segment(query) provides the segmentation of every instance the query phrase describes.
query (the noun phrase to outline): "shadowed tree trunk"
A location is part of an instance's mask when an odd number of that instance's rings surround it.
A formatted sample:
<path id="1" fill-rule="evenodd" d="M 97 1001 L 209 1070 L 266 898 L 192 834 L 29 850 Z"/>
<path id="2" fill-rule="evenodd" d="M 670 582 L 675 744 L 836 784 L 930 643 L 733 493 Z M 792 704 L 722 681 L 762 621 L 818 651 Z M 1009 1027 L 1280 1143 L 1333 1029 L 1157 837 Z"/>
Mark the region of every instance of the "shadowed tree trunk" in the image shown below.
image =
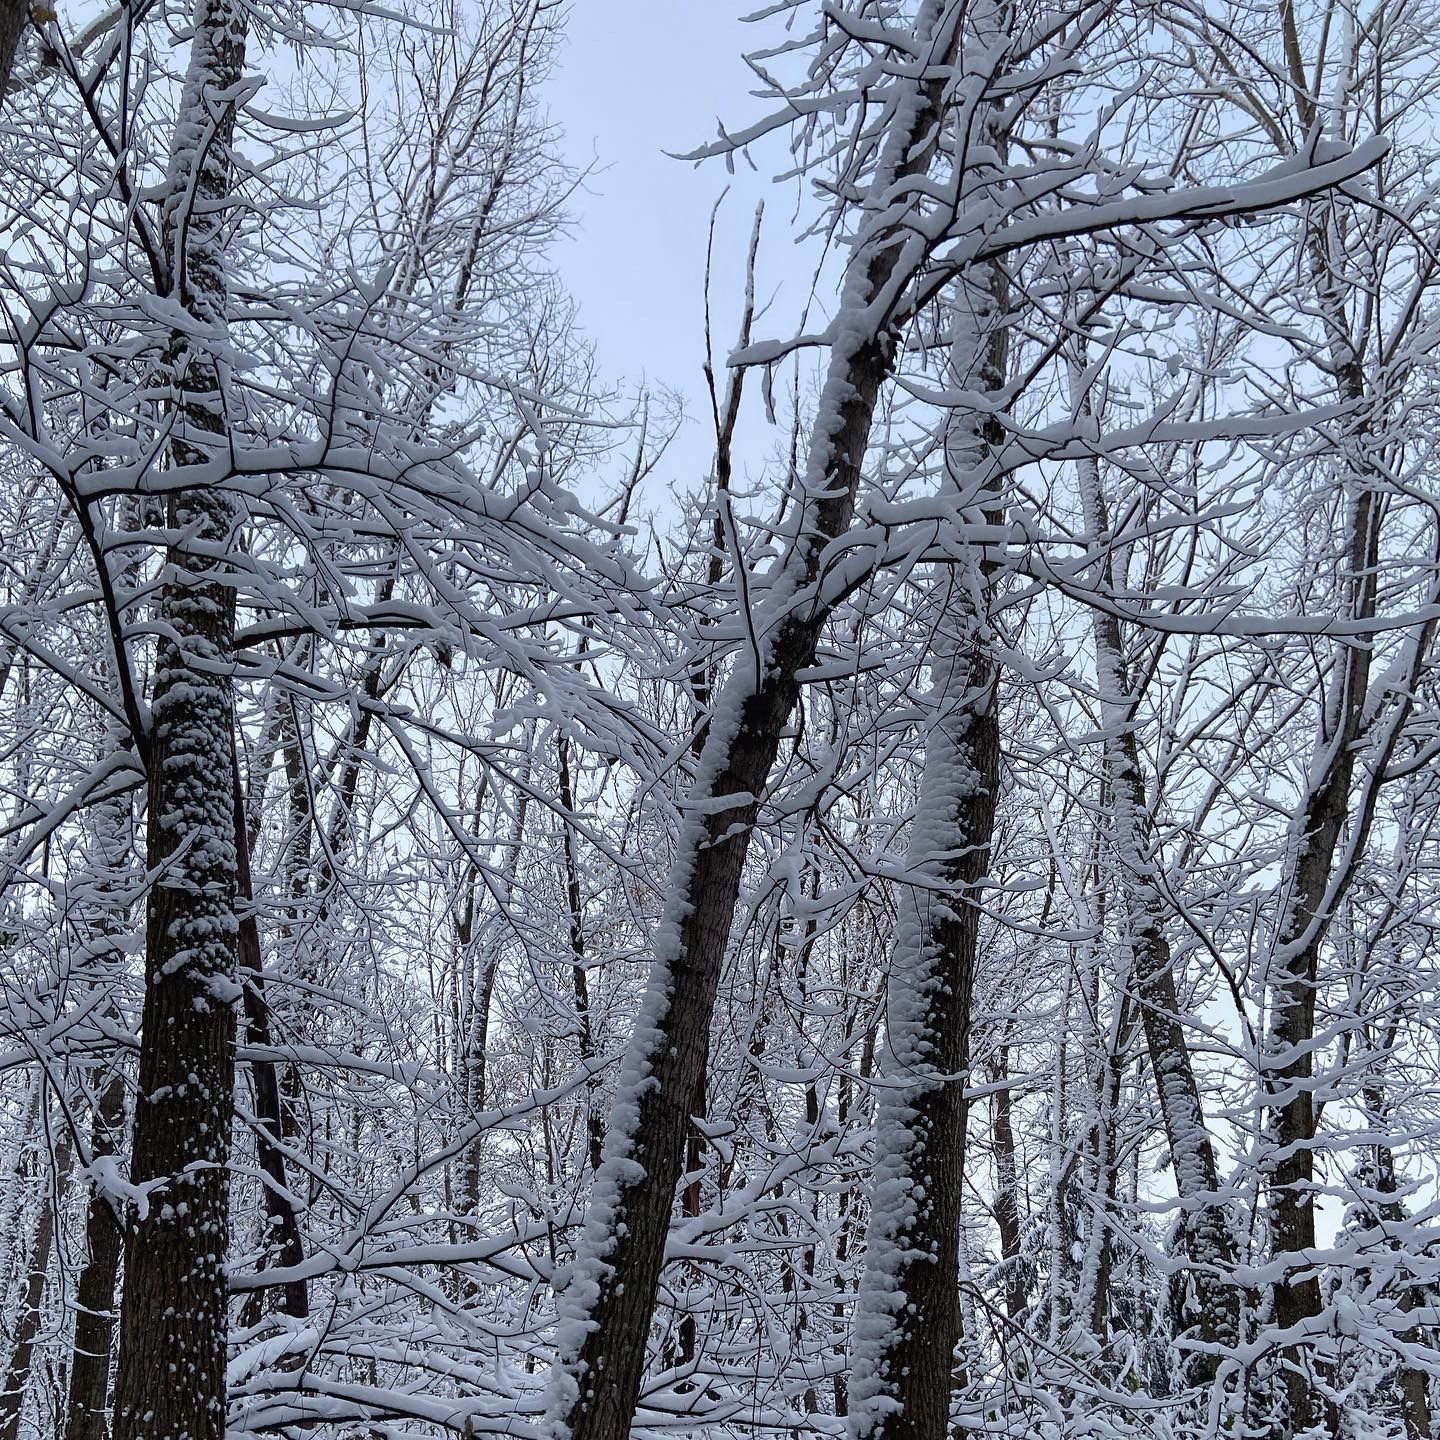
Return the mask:
<path id="1" fill-rule="evenodd" d="M 110 1198 L 99 1188 L 93 1188 L 86 1209 L 87 1258 L 76 1285 L 75 1300 L 76 1312 L 65 1426 L 65 1440 L 106 1440 L 106 1414 L 123 1226 Z M 94 1160 L 115 1155 L 124 1124 L 125 1084 L 121 1072 L 111 1071 L 97 1096 L 90 1149 Z"/>
<path id="2" fill-rule="evenodd" d="M 0 109 L 3 109 L 6 93 L 9 87 L 16 59 L 25 30 L 30 20 L 32 8 L 30 0 L 0 0 Z"/>
<path id="3" fill-rule="evenodd" d="M 277 1066 L 272 1059 L 256 1057 L 249 1066 L 258 1125 L 255 1136 L 257 1162 L 264 1178 L 262 1182 L 267 1223 L 267 1263 L 272 1250 L 274 1263 L 284 1269 L 300 1266 L 304 1259 L 304 1247 L 297 1204 L 289 1188 L 284 1153 L 284 1116 Z M 245 903 L 248 911 L 239 920 L 237 950 L 244 993 L 243 1004 L 247 1042 L 263 1051 L 272 1045 L 270 1010 L 265 994 L 263 959 L 250 862 L 244 798 L 237 751 L 232 743 L 231 757 L 235 839 L 237 855 L 237 898 Z M 309 1315 L 308 1287 L 304 1279 L 291 1279 L 282 1284 L 280 1311 L 296 1319 Z M 258 1321 L 264 1290 L 255 1290 L 246 1302 L 245 1324 Z"/>

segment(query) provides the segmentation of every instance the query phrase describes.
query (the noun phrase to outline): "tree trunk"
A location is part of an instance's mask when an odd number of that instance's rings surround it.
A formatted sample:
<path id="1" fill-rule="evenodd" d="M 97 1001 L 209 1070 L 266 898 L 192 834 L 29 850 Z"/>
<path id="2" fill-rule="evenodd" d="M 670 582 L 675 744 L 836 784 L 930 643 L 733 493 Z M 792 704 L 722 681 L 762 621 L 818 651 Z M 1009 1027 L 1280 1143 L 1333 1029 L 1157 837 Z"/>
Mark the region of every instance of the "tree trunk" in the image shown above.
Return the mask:
<path id="1" fill-rule="evenodd" d="M 574 811 L 574 796 L 570 770 L 568 741 L 562 733 L 557 742 L 557 761 L 562 817 L 562 833 L 572 961 L 571 973 L 579 1055 L 583 1063 L 590 1064 L 596 1056 L 589 990 L 585 933 L 582 912 L 582 892 L 571 817 Z M 599 1107 L 599 1075 L 592 1072 L 586 1090 L 586 1125 L 591 1172 L 598 1172 L 603 1156 L 604 1124 Z"/>
<path id="2" fill-rule="evenodd" d="M 107 1440 L 106 1409 L 122 1240 L 122 1224 L 109 1197 L 99 1187 L 91 1190 L 86 1213 L 87 1258 L 75 1290 L 76 1313 L 65 1424 L 65 1440 Z M 123 1077 L 117 1070 L 108 1077 L 98 1097 L 92 1130 L 91 1152 L 94 1159 L 114 1155 L 124 1122 L 125 1085 Z"/>
<path id="3" fill-rule="evenodd" d="M 249 1067 L 258 1125 L 255 1138 L 258 1165 L 262 1173 L 267 1226 L 266 1251 L 282 1269 L 297 1267 L 304 1261 L 304 1247 L 297 1204 L 289 1188 L 283 1148 L 284 1118 L 277 1066 L 272 1059 L 255 1058 Z M 238 958 L 244 992 L 243 1003 L 248 1044 L 266 1050 L 272 1045 L 269 1005 L 265 996 L 263 958 L 250 863 L 247 825 L 238 753 L 232 737 L 231 756 L 235 839 L 237 859 L 237 897 L 248 907 L 238 926 Z M 281 1312 L 298 1319 L 309 1315 L 308 1286 L 304 1279 L 291 1279 L 281 1285 Z M 256 1289 L 247 1300 L 247 1323 L 255 1324 L 265 1291 Z"/>
<path id="4" fill-rule="evenodd" d="M 25 30 L 30 21 L 32 8 L 30 0 L 0 0 L 0 108 L 4 103 L 4 99 L 10 85 L 16 57 L 20 49 Z"/>
<path id="5" fill-rule="evenodd" d="M 57 1208 L 63 1205 L 70 1172 L 70 1150 L 62 1138 L 56 1145 L 53 1163 L 53 1184 L 47 1187 L 42 1197 L 30 1254 L 23 1305 L 15 1320 L 14 1342 L 0 1397 L 0 1440 L 18 1440 L 26 1390 L 33 1364 L 35 1341 L 40 1328 L 43 1295 L 54 1243 Z"/>
<path id="6" fill-rule="evenodd" d="M 1000 768 L 997 673 L 989 653 L 992 562 L 971 541 L 950 540 L 956 562 L 936 584 L 924 772 L 911 828 L 887 989 L 886 1081 L 877 1098 L 874 1166 L 864 1268 L 854 1324 L 848 1434 L 855 1440 L 944 1440 L 951 1433 L 950 1406 L 961 1327 L 959 1242 L 967 1128 L 971 1006 L 979 937 L 979 888 L 989 870 Z M 987 265 L 961 282 L 948 312 L 953 330 L 948 387 L 998 397 L 1005 383 L 1007 355 L 1002 275 Z M 968 408 L 952 410 L 946 421 L 944 494 L 956 521 L 995 521 L 996 489 L 984 476 L 990 447 L 1002 437 L 994 415 Z M 982 119 L 980 148 L 994 151 L 995 125 Z M 967 34 L 995 17 L 967 17 Z"/>
<path id="7" fill-rule="evenodd" d="M 996 1182 L 993 1207 L 1004 1265 L 1004 1290 L 1007 1317 L 1013 1321 L 1019 1319 L 1027 1304 L 1027 1289 L 1020 1265 L 1020 1215 L 1012 1098 L 1008 1069 L 1008 1045 L 1000 1045 L 991 1061 L 992 1078 L 998 1086 L 991 1098 L 991 1122 Z"/>
<path id="8" fill-rule="evenodd" d="M 889 316 L 920 256 L 905 232 L 890 223 L 856 249 L 847 272 L 832 350 L 791 543 L 772 574 L 755 620 L 758 648 L 738 659 L 713 706 L 669 881 L 666 914 L 656 932 L 649 982 L 623 1066 L 599 1172 L 568 1287 L 561 1296 L 548 1411 L 557 1436 L 581 1440 L 628 1440 L 638 1398 L 673 1201 L 683 1167 L 690 1110 L 704 1074 L 712 1014 L 750 838 L 768 778 L 829 610 L 815 591 L 824 546 L 848 528 L 880 389 L 892 370 L 896 342 Z M 878 215 L 895 200 L 892 187 L 926 171 L 934 154 L 943 83 L 928 72 L 896 85 L 903 90 L 870 195 Z M 952 58 L 959 17 L 929 0 L 915 31 L 943 67 Z"/>
<path id="9" fill-rule="evenodd" d="M 155 877 L 147 901 L 145 986 L 131 1182 L 144 1196 L 132 1208 L 125 1244 L 125 1282 L 115 1397 L 114 1440 L 224 1440 L 226 1397 L 228 1178 L 236 1022 L 237 860 L 232 764 L 235 599 L 224 572 L 239 517 L 223 486 L 179 491 L 169 499 L 170 541 L 160 590 L 147 768 L 149 776 L 147 867 Z M 176 332 L 166 360 L 176 398 L 172 458 L 177 467 L 206 464 L 227 426 L 219 370 L 209 337 L 225 325 L 224 245 L 236 90 L 243 75 L 245 11 L 232 0 L 199 0 L 169 168 L 164 216 L 173 265 L 172 297 L 191 322 Z"/>
<path id="10" fill-rule="evenodd" d="M 1321 945 L 1340 896 L 1332 885 L 1337 850 L 1350 811 L 1351 789 L 1367 694 L 1371 644 L 1364 639 L 1343 645 L 1336 661 L 1338 671 L 1315 741 L 1312 783 L 1293 830 L 1280 894 L 1287 895 L 1268 974 L 1271 1000 L 1263 1076 L 1269 1108 L 1266 1159 L 1272 1252 L 1286 1267 L 1286 1277 L 1273 1288 L 1274 1324 L 1282 1330 L 1294 1330 L 1319 1317 L 1323 1302 L 1318 1268 L 1308 1257 L 1316 1247 L 1314 1196 L 1314 1035 Z M 1347 512 L 1347 615 L 1362 620 L 1374 615 L 1377 582 L 1378 514 L 1376 493 L 1360 488 Z M 1289 1424 L 1297 1434 L 1318 1424 L 1323 1415 L 1303 1344 L 1291 1340 L 1282 1351 Z M 1342 373 L 1345 391 L 1358 398 L 1364 387 L 1357 366 Z M 1339 877 L 1342 892 L 1349 877 Z"/>
<path id="11" fill-rule="evenodd" d="M 1199 1348 L 1191 1353 L 1190 1376 L 1205 1384 L 1214 1379 L 1223 1352 L 1239 1340 L 1239 1293 L 1232 1280 L 1236 1259 L 1235 1244 L 1219 1197 L 1220 1173 L 1183 1025 L 1166 922 L 1169 913 L 1154 857 L 1149 801 L 1135 730 L 1136 697 L 1125 666 L 1120 622 L 1098 606 L 1091 611 L 1103 732 L 1111 834 L 1122 868 L 1121 904 L 1128 930 L 1135 994 L 1165 1131 L 1176 1192 L 1182 1208 L 1180 1242 L 1190 1265 L 1193 1302 L 1178 1319 L 1182 1338 L 1188 1333 Z M 1110 525 L 1097 462 L 1085 459 L 1077 467 L 1085 527 L 1103 556 Z M 1090 399 L 1078 389 L 1085 356 L 1071 355 L 1072 405 L 1088 416 Z M 1123 577 L 1113 576 L 1109 559 L 1101 561 L 1103 579 L 1109 589 L 1123 588 Z"/>

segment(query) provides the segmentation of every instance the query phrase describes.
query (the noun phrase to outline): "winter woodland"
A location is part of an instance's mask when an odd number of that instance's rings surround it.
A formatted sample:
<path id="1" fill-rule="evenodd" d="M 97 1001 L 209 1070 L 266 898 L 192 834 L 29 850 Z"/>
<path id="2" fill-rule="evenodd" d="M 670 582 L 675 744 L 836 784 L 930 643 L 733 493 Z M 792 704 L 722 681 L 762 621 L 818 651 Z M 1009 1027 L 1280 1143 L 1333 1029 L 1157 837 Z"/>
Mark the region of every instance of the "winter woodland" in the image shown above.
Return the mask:
<path id="1" fill-rule="evenodd" d="M 570 296 L 557 242 L 585 206 L 546 101 L 565 42 L 564 0 L 80 0 L 65 11 L 0 0 L 0 1440 L 662 1440 L 1422 1439 L 1440 1429 L 1440 4 L 1413 0 L 774 0 L 753 18 L 750 80 L 710 134 L 655 137 L 724 191 L 727 165 L 773 177 L 747 246 L 695 225 L 712 277 L 693 303 L 695 374 L 625 381 Z M 646 278 L 620 261 L 614 281 L 646 305 Z M 701 470 L 680 459 L 682 432 L 707 437 Z"/>

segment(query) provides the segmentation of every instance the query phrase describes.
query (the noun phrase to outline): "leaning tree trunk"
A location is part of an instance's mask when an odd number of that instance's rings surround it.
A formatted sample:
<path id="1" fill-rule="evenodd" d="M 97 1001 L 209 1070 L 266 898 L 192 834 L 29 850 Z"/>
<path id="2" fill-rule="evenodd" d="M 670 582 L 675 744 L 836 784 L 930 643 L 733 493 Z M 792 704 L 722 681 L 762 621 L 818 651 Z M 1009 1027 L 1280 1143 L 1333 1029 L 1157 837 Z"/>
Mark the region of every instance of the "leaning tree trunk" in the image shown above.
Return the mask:
<path id="1" fill-rule="evenodd" d="M 223 561 L 235 540 L 237 508 L 222 487 L 178 491 L 169 502 L 171 541 L 163 568 L 149 734 L 147 868 L 155 877 L 147 901 L 145 987 L 131 1182 L 142 1195 L 129 1216 L 114 1422 L 114 1440 L 222 1440 L 225 1425 L 229 1143 L 232 1122 L 236 1009 L 237 861 L 231 756 L 235 601 Z M 234 0 L 200 0 L 168 172 L 165 218 L 174 298 L 183 317 L 166 358 L 175 399 L 172 459 L 177 468 L 206 463 L 226 424 L 214 336 L 225 324 L 223 253 L 234 108 L 244 60 L 244 8 Z"/>
<path id="2" fill-rule="evenodd" d="M 926 241 L 891 222 L 858 246 L 847 269 L 836 333 L 791 539 L 755 616 L 758 649 L 741 658 L 715 698 L 667 889 L 667 911 L 655 934 L 649 982 L 624 1062 L 600 1166 L 568 1286 L 562 1294 L 548 1410 L 555 1435 L 576 1440 L 627 1440 L 636 1407 L 676 1186 L 682 1172 L 690 1108 L 704 1075 L 713 1009 L 748 847 L 763 793 L 800 690 L 799 673 L 812 663 L 829 608 L 815 591 L 823 548 L 849 526 L 878 396 L 893 367 L 896 341 L 890 316 L 926 250 Z M 960 18 L 938 0 L 928 0 L 914 34 L 940 63 L 903 82 L 871 194 L 874 215 L 901 207 L 897 189 L 927 170 L 934 154 L 943 83 L 936 75 L 952 58 Z"/>
<path id="3" fill-rule="evenodd" d="M 1233 1281 L 1237 1250 L 1220 1197 L 1219 1168 L 1182 1021 L 1166 920 L 1169 910 L 1158 875 L 1145 776 L 1135 729 L 1136 697 L 1124 662 L 1119 620 L 1098 605 L 1091 614 L 1104 742 L 1103 749 L 1111 800 L 1109 815 L 1111 834 L 1122 868 L 1123 890 L 1121 901 L 1127 924 L 1136 996 L 1169 1151 L 1172 1174 L 1182 1212 L 1180 1241 L 1189 1264 L 1193 1299 L 1180 1323 L 1195 1345 L 1190 1367 L 1191 1378 L 1203 1384 L 1214 1380 L 1223 1352 L 1239 1340 L 1239 1293 Z M 1086 459 L 1077 466 L 1086 530 L 1102 548 L 1109 525 L 1096 461 Z M 1071 367 L 1072 390 L 1077 386 L 1082 365 L 1075 359 Z M 1086 397 L 1074 392 L 1071 399 L 1083 409 L 1088 408 Z"/>

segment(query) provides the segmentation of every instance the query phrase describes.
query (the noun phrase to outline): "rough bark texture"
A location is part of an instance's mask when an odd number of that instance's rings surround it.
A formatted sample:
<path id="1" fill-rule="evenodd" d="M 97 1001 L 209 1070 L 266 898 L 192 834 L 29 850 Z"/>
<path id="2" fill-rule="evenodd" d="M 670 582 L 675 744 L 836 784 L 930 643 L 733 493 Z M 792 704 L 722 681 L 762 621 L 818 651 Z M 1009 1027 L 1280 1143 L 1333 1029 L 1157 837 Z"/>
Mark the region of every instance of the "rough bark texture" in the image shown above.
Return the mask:
<path id="1" fill-rule="evenodd" d="M 153 703 L 148 864 L 160 873 L 147 903 L 145 992 L 131 1183 L 146 1190 L 146 1202 L 132 1212 L 125 1248 L 125 1285 L 115 1403 L 115 1440 L 222 1440 L 224 1426 L 229 1135 L 233 1111 L 235 1007 L 236 865 L 228 746 L 233 722 L 226 666 L 234 624 L 233 593 L 226 585 L 181 578 L 197 558 L 171 550 L 171 575 L 158 610 L 170 633 L 159 644 Z M 230 538 L 229 506 L 208 494 L 177 502 L 173 524 L 192 524 L 212 542 Z"/>
<path id="2" fill-rule="evenodd" d="M 706 1067 L 711 1019 L 749 843 L 762 795 L 799 694 L 799 673 L 812 662 L 828 610 L 813 593 L 822 548 L 848 527 L 880 389 L 892 370 L 895 340 L 886 316 L 868 307 L 895 277 L 906 235 L 885 229 L 857 253 L 847 274 L 844 307 L 855 323 L 833 350 L 810 455 L 799 522 L 757 619 L 760 642 L 753 657 L 741 657 L 713 707 L 670 883 L 669 922 L 661 928 L 640 1022 L 629 1046 L 592 1204 L 562 1312 L 549 1409 L 556 1434 L 579 1440 L 627 1440 L 638 1400 L 673 1200 L 683 1168 L 691 1108 Z M 875 187 L 883 197 L 894 183 L 929 168 L 942 81 L 920 78 L 900 105 Z M 921 35 L 935 43 L 937 60 L 952 54 L 940 36 L 940 6 L 928 5 Z"/>
<path id="3" fill-rule="evenodd" d="M 219 487 L 178 491 L 169 500 L 168 523 L 175 537 L 166 552 L 159 602 L 149 741 L 147 866 L 155 878 L 147 900 L 145 988 L 131 1180 L 145 1198 L 132 1207 L 125 1248 L 125 1285 L 115 1397 L 114 1440 L 222 1440 L 225 1425 L 229 1144 L 233 1110 L 237 921 L 237 856 L 231 751 L 235 601 L 223 558 L 233 543 L 237 519 L 232 499 Z M 214 335 L 224 324 L 223 230 L 229 196 L 233 104 L 244 61 L 244 11 L 231 0 L 200 0 L 170 162 L 165 213 L 173 297 L 187 319 L 174 336 L 166 366 L 175 392 L 173 462 L 177 468 L 206 463 L 226 424 Z"/>
<path id="4" fill-rule="evenodd" d="M 29 0 L 0 0 L 0 106 L 3 106 L 25 30 L 30 20 L 32 6 Z"/>
<path id="5" fill-rule="evenodd" d="M 123 1213 L 102 1185 L 91 1184 L 86 1211 L 86 1258 L 74 1290 L 75 1318 L 65 1419 L 65 1440 L 105 1440 L 111 1354 L 119 1295 L 118 1285 L 124 1223 Z M 131 896 L 136 858 L 133 797 L 126 795 L 106 799 L 92 814 L 86 841 L 92 902 L 82 913 L 87 942 L 84 963 L 96 989 L 111 985 L 127 962 L 123 942 L 133 922 Z M 92 1161 L 113 1156 L 124 1148 L 127 1086 L 120 1056 L 92 1078 L 90 1150 Z M 107 750 L 121 747 L 129 741 L 116 724 L 106 724 L 102 743 Z M 120 589 L 132 593 L 137 579 L 132 565 L 122 570 Z M 121 1016 L 106 1002 L 117 1024 Z"/>
<path id="6" fill-rule="evenodd" d="M 592 1063 L 596 1056 L 588 978 L 588 963 L 582 906 L 583 900 L 573 827 L 567 817 L 575 811 L 567 740 L 562 734 L 557 743 L 557 764 L 562 814 L 562 834 L 572 963 L 571 967 L 572 989 L 577 1031 L 576 1040 L 581 1062 Z M 593 1073 L 587 1086 L 586 1113 L 588 1153 L 592 1171 L 598 1171 L 603 1157 L 604 1123 L 599 1106 L 599 1076 Z"/>
<path id="7" fill-rule="evenodd" d="M 913 953 L 897 959 L 891 981 L 891 1085 L 882 1091 L 877 1114 L 877 1153 L 865 1274 L 856 1320 L 851 1392 L 850 1433 L 894 1440 L 942 1440 L 949 1432 L 954 1356 L 961 1334 L 958 1249 L 967 1111 L 964 1089 L 969 1059 L 970 1016 L 980 913 L 975 890 L 987 872 L 999 771 L 999 737 L 991 668 L 971 660 L 963 685 L 976 699 L 947 719 L 947 734 L 931 733 L 923 783 L 934 816 L 916 815 L 926 854 L 911 853 L 912 867 L 925 866 L 930 885 L 901 902 L 915 913 L 902 923 L 896 951 L 909 940 Z M 894 1010 L 915 1004 L 915 1031 L 901 1036 Z M 952 837 L 939 857 L 930 849 L 937 829 Z"/>

